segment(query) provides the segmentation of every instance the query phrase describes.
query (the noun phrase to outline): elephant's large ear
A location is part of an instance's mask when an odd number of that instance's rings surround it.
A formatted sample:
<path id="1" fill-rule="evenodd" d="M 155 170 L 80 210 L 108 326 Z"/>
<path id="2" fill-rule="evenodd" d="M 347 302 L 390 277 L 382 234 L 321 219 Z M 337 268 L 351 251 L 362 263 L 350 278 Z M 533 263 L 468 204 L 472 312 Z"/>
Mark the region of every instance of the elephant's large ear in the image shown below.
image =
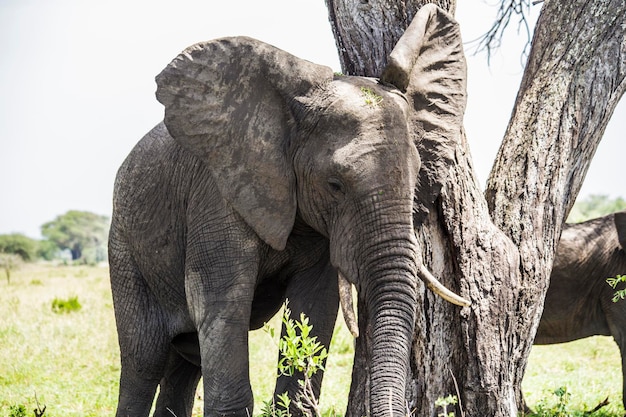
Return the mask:
<path id="1" fill-rule="evenodd" d="M 181 144 L 205 161 L 212 172 L 221 193 L 262 239 L 278 250 L 283 249 L 294 222 L 296 210 L 295 179 L 292 166 L 286 154 L 289 138 L 294 126 L 288 104 L 296 97 L 303 96 L 323 84 L 332 80 L 333 74 L 330 68 L 305 61 L 272 46 L 250 38 L 236 37 L 219 39 L 191 46 L 174 59 L 157 77 L 157 98 L 165 107 L 165 123 L 171 135 Z"/>
<path id="2" fill-rule="evenodd" d="M 616 212 L 614 215 L 614 220 L 618 236 L 619 243 L 624 251 L 626 251 L 626 210 L 624 211 Z"/>
<path id="3" fill-rule="evenodd" d="M 446 171 L 454 156 L 455 147 L 461 138 L 463 117 L 466 104 L 466 65 L 459 26 L 453 17 L 434 4 L 428 4 L 419 9 L 411 23 L 389 56 L 388 64 L 381 77 L 381 81 L 393 85 L 405 93 L 415 109 L 411 118 L 412 127 L 422 163 L 418 196 L 418 218 L 423 218 L 438 195 L 447 177 Z"/>

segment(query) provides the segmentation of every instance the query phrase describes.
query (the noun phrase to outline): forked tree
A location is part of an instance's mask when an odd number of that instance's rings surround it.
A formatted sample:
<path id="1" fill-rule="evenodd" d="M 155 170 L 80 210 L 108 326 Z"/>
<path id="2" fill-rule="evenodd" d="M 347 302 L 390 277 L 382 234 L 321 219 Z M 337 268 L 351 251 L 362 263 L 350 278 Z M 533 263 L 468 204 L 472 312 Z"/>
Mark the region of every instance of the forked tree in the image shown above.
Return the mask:
<path id="1" fill-rule="evenodd" d="M 444 284 L 472 301 L 472 306 L 461 309 L 437 298 L 422 288 L 419 296 L 411 366 L 407 389 L 407 405 L 418 416 L 434 416 L 435 400 L 441 396 L 457 393 L 457 384 L 462 408 L 467 416 L 517 416 L 520 399 L 520 386 L 542 309 L 557 242 L 564 222 L 580 189 L 591 160 L 612 114 L 626 87 L 626 3 L 622 0 L 548 0 L 543 3 L 532 41 L 530 52 L 511 118 L 489 178 L 486 190 L 481 189 L 476 178 L 468 145 L 480 138 L 466 138 L 462 128 L 447 137 L 454 153 L 429 172 L 432 189 L 438 191 L 427 215 L 417 217 L 416 229 L 425 262 Z M 344 74 L 379 77 L 389 54 L 425 0 L 326 0 Z M 358 337 L 348 415 L 356 417 L 368 415 L 367 337 Z M 432 1 L 453 15 L 456 5 L 455 0 Z M 528 4 L 528 0 L 502 0 L 504 7 Z M 359 313 L 360 333 L 365 334 L 367 317 Z"/>

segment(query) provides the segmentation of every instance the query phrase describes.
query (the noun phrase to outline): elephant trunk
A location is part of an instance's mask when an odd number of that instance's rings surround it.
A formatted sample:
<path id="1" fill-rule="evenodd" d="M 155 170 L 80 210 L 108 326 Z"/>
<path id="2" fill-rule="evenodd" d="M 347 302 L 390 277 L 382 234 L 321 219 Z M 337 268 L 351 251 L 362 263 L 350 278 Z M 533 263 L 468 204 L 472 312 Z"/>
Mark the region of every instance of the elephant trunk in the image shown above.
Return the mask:
<path id="1" fill-rule="evenodd" d="M 368 338 L 371 344 L 371 373 L 370 410 L 372 416 L 405 414 L 405 400 L 406 378 L 409 367 L 411 345 L 415 320 L 416 296 L 416 271 L 414 267 L 414 258 L 412 254 L 399 258 L 388 259 L 387 265 L 380 263 L 379 272 L 374 271 L 371 289 L 367 291 L 365 303 L 368 320 Z"/>
<path id="2" fill-rule="evenodd" d="M 417 260 L 418 246 L 413 228 L 412 217 L 413 198 L 391 200 L 387 199 L 375 197 L 366 201 L 354 211 L 360 214 L 354 218 L 374 220 L 360 222 L 359 233 L 336 233 L 343 239 L 331 240 L 331 256 L 334 264 L 339 270 L 339 284 L 342 307 L 349 329 L 356 337 L 360 331 L 369 370 L 369 408 L 370 415 L 406 415 L 405 402 L 406 381 L 409 369 L 417 300 L 417 276 L 425 281 L 428 287 L 443 297 L 456 303 L 465 304 L 463 299 L 448 291 Z M 351 303 L 352 290 L 348 281 L 356 283 L 359 296 L 359 317 L 367 319 L 357 327 Z M 346 236 L 352 237 L 351 241 L 343 241 Z"/>
<path id="3" fill-rule="evenodd" d="M 358 323 L 354 311 L 352 291 L 352 285 L 339 271 L 338 276 L 338 285 L 340 298 L 340 302 L 344 319 L 349 330 L 355 339 L 359 336 L 359 332 Z M 429 289 L 450 303 L 464 307 L 471 305 L 470 301 L 456 294 L 449 290 L 438 281 L 426 267 L 423 263 L 418 262 L 417 269 L 417 275 L 425 284 Z"/>
<path id="4" fill-rule="evenodd" d="M 397 317 L 386 314 L 378 314 L 373 324 L 371 370 L 370 380 L 371 384 L 370 399 L 370 416 L 397 416 L 406 415 L 406 379 L 409 368 L 410 346 L 412 334 L 407 330 L 404 322 Z"/>
<path id="5" fill-rule="evenodd" d="M 358 324 L 354 310 L 352 292 L 352 286 L 348 280 L 340 273 L 338 275 L 338 284 L 342 311 L 344 319 L 349 330 L 355 339 L 359 336 Z M 417 275 L 425 284 L 429 289 L 450 303 L 464 307 L 471 305 L 470 301 L 452 292 L 442 285 L 421 262 L 418 266 Z"/>

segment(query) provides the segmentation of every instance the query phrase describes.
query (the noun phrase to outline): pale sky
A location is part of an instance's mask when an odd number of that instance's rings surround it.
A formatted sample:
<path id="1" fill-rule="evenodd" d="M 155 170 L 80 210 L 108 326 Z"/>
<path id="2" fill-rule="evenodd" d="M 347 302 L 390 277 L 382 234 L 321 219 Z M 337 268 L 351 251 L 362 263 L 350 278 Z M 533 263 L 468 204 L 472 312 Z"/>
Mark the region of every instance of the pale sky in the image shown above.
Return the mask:
<path id="1" fill-rule="evenodd" d="M 272 44 L 302 58 L 340 70 L 324 0 L 183 0 L 175 2 L 158 0 L 1 0 L 0 8 L 0 234 L 19 232 L 38 239 L 42 224 L 69 210 L 85 210 L 110 216 L 112 188 L 117 169 L 134 144 L 163 117 L 163 109 L 154 96 L 154 77 L 184 48 L 197 42 L 225 36 L 247 35 Z M 473 55 L 473 45 L 468 43 L 468 108 L 465 115 L 465 124 L 477 174 L 481 184 L 485 183 L 510 115 L 522 73 L 521 54 L 526 35 L 517 36 L 513 26 L 488 67 L 485 54 Z M 595 193 L 626 197 L 620 158 L 624 156 L 625 145 L 621 139 L 626 129 L 626 105 L 620 103 L 596 154 L 579 198 Z M 465 42 L 473 40 L 489 28 L 498 9 L 480 0 L 461 0 L 457 12 Z M 540 10 L 540 4 L 531 8 L 533 24 Z"/>

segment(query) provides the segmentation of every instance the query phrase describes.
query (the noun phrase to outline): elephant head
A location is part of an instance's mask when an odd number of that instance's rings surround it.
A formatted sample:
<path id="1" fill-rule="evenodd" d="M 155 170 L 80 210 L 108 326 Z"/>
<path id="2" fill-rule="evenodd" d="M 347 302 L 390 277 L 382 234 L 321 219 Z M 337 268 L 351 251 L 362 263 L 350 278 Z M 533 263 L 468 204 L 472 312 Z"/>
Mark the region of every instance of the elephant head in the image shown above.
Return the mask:
<path id="1" fill-rule="evenodd" d="M 428 152 L 449 155 L 449 150 L 437 150 L 437 139 L 460 127 L 465 97 L 465 70 L 458 28 L 449 16 L 433 6 L 424 6 L 390 57 L 390 65 L 381 80 L 337 75 L 328 68 L 305 61 L 267 44 L 245 37 L 219 39 L 188 47 L 157 76 L 157 98 L 165 107 L 165 124 L 171 135 L 185 148 L 201 158 L 210 169 L 221 194 L 258 236 L 276 251 L 284 249 L 298 219 L 328 239 L 331 262 L 338 271 L 344 295 L 348 283 L 354 284 L 365 300 L 371 323 L 374 352 L 371 367 L 373 413 L 382 414 L 388 412 L 391 392 L 394 411 L 403 412 L 405 372 L 408 365 L 416 302 L 416 276 L 422 277 L 436 291 L 446 291 L 417 260 L 413 215 L 417 189 L 433 188 L 432 174 L 422 178 L 419 148 L 433 148 Z M 447 291 L 446 296 L 462 306 L 469 303 Z M 342 297 L 345 312 L 349 299 Z"/>

